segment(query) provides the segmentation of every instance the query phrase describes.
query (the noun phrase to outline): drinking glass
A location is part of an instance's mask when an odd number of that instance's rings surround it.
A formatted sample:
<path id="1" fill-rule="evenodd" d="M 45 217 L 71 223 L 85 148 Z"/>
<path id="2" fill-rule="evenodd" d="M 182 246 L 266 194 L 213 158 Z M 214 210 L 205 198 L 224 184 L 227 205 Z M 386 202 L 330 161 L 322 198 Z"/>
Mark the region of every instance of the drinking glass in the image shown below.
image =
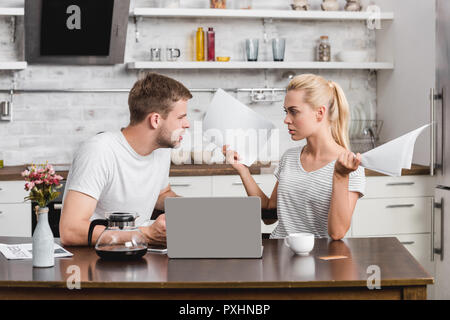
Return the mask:
<path id="1" fill-rule="evenodd" d="M 150 51 L 150 60 L 153 61 L 161 61 L 161 48 L 151 48 Z"/>
<path id="2" fill-rule="evenodd" d="M 284 61 L 285 49 L 285 42 L 286 42 L 284 38 L 276 38 L 272 40 L 273 60 L 276 61 Z"/>
<path id="3" fill-rule="evenodd" d="M 246 47 L 247 61 L 257 61 L 258 55 L 259 39 L 246 39 Z"/>

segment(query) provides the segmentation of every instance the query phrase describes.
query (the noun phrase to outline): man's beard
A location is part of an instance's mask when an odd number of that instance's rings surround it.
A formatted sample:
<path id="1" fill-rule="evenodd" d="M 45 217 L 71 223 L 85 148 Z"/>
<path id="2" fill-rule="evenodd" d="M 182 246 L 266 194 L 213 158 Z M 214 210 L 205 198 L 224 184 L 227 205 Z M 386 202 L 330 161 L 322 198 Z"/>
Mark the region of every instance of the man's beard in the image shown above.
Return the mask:
<path id="1" fill-rule="evenodd" d="M 179 141 L 172 141 L 171 138 L 172 134 L 164 127 L 162 127 L 157 137 L 157 141 L 158 145 L 162 148 L 174 148 L 177 146 L 178 142 Z"/>

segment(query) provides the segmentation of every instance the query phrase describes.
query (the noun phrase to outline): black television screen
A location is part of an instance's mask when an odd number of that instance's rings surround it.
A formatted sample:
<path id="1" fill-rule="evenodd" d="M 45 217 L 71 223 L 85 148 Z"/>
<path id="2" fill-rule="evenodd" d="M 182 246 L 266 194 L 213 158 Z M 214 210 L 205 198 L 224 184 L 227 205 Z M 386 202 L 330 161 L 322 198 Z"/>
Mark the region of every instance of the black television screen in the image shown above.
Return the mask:
<path id="1" fill-rule="evenodd" d="M 42 2 L 40 54 L 54 56 L 107 56 L 110 50 L 111 30 L 114 4 L 114 0 L 43 0 Z"/>

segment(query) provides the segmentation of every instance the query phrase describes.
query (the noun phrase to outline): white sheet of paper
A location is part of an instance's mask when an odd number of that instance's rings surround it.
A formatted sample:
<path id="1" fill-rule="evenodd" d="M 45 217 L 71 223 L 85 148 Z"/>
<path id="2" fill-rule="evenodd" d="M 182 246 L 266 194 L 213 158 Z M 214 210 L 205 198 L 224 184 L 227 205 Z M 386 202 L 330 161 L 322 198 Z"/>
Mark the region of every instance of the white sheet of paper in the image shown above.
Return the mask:
<path id="1" fill-rule="evenodd" d="M 404 168 L 410 170 L 413 156 L 414 145 L 418 136 L 427 128 L 431 125 L 427 124 L 398 138 L 384 144 L 363 154 L 362 157 L 361 166 L 371 170 L 392 176 L 401 176 L 402 170 Z"/>
<path id="2" fill-rule="evenodd" d="M 265 146 L 270 139 L 272 129 L 275 129 L 275 125 L 256 112 L 252 110 L 242 103 L 221 89 L 218 89 L 211 102 L 203 121 L 203 131 L 207 133 L 214 133 L 208 136 L 214 136 L 214 142 L 221 150 L 224 144 L 228 144 L 232 150 L 236 151 L 240 157 L 239 162 L 247 166 L 251 165 L 257 160 L 259 152 L 264 149 Z"/>
<path id="3" fill-rule="evenodd" d="M 32 259 L 32 243 L 22 244 L 0 244 L 0 252 L 9 260 L 13 260 Z M 54 254 L 55 258 L 66 257 L 70 257 L 74 255 L 59 245 L 55 243 L 54 246 Z"/>

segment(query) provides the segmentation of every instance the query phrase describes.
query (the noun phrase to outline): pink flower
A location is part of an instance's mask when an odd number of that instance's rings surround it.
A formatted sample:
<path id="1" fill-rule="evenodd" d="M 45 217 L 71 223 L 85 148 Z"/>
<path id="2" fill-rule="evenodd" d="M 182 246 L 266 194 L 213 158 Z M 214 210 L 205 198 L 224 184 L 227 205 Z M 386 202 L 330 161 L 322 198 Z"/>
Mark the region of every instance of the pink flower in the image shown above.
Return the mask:
<path id="1" fill-rule="evenodd" d="M 35 184 L 32 182 L 28 182 L 30 183 L 26 183 L 25 186 L 26 191 L 29 191 L 34 188 Z"/>
<path id="2" fill-rule="evenodd" d="M 28 177 L 30 175 L 30 171 L 28 170 L 26 170 L 21 173 L 22 177 Z"/>
<path id="3" fill-rule="evenodd" d="M 38 179 L 39 180 L 35 180 L 34 183 L 37 185 L 41 184 L 44 182 L 42 180 Z"/>

